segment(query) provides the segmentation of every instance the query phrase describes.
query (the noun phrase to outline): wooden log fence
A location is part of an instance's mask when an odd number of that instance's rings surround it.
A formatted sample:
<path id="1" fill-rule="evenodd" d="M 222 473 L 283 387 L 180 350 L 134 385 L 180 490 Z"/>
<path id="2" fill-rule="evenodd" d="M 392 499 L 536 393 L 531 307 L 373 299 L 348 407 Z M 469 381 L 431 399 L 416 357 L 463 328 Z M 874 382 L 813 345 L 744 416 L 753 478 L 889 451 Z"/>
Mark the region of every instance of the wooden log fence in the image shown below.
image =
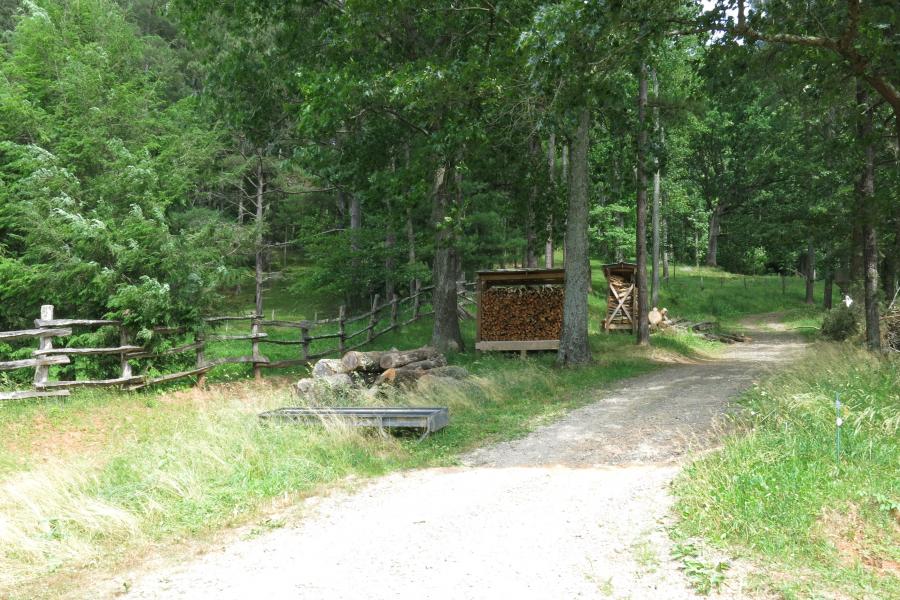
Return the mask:
<path id="1" fill-rule="evenodd" d="M 153 331 L 154 336 L 180 336 L 193 335 L 193 339 L 175 339 L 176 345 L 157 350 L 134 344 L 135 332 L 128 331 L 120 321 L 104 319 L 55 319 L 53 305 L 43 305 L 34 329 L 0 332 L 0 343 L 37 339 L 38 345 L 30 358 L 0 361 L 0 371 L 35 369 L 31 389 L 0 391 L 0 401 L 67 396 L 70 388 L 89 387 L 121 387 L 134 390 L 195 376 L 197 385 L 204 385 L 209 371 L 220 366 L 234 364 L 251 364 L 254 378 L 261 378 L 261 370 L 303 366 L 314 360 L 331 355 L 341 355 L 364 346 L 395 329 L 408 325 L 433 314 L 433 310 L 422 310 L 429 305 L 422 299 L 433 291 L 433 286 L 422 287 L 418 283 L 413 294 L 402 298 L 395 294 L 381 304 L 379 295 L 374 295 L 369 312 L 348 317 L 346 307 L 341 306 L 337 318 L 297 321 L 267 320 L 257 315 L 231 316 L 215 316 L 204 319 L 208 330 L 233 322 L 250 322 L 250 331 L 246 334 L 214 334 L 201 330 L 190 334 L 188 327 L 156 327 Z M 51 380 L 51 367 L 71 365 L 73 357 L 92 357 L 105 355 L 119 355 L 119 373 L 114 377 L 103 379 Z M 119 345 L 107 347 L 76 347 L 54 346 L 54 339 L 73 336 L 73 328 L 94 329 L 111 326 L 118 330 Z M 149 375 L 149 366 L 136 375 L 134 361 L 155 359 L 191 352 L 195 354 L 192 368 L 175 372 Z M 250 355 L 218 357 L 211 359 L 207 356 L 211 343 L 244 341 L 250 343 Z M 272 361 L 260 351 L 263 344 L 300 347 L 297 357 Z M 459 305 L 475 304 L 473 283 L 458 282 Z M 294 339 L 273 339 L 265 329 L 298 329 L 299 336 Z M 409 318 L 404 320 L 401 315 L 404 304 L 409 306 Z M 326 340 L 338 340 L 335 346 L 321 347 Z M 348 327 L 360 322 L 366 323 L 362 328 Z M 377 329 L 384 320 L 386 325 Z"/>

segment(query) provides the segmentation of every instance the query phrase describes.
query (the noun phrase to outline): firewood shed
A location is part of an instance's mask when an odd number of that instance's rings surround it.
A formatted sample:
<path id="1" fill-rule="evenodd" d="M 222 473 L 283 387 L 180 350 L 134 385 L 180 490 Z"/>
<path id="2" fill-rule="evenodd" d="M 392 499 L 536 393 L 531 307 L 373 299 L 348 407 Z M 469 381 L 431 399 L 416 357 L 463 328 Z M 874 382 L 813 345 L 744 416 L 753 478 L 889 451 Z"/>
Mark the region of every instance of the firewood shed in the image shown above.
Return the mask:
<path id="1" fill-rule="evenodd" d="M 480 351 L 518 351 L 524 357 L 528 351 L 543 350 L 558 350 L 562 329 L 565 275 L 565 269 L 502 269 L 477 272 L 476 288 L 478 299 L 476 349 Z"/>
<path id="2" fill-rule="evenodd" d="M 607 331 L 614 330 L 623 330 L 636 331 L 639 312 L 639 301 L 636 280 L 637 264 L 620 262 L 618 263 L 604 265 L 603 270 L 608 284 L 607 289 L 607 308 L 605 318 L 603 322 L 603 329 Z"/>

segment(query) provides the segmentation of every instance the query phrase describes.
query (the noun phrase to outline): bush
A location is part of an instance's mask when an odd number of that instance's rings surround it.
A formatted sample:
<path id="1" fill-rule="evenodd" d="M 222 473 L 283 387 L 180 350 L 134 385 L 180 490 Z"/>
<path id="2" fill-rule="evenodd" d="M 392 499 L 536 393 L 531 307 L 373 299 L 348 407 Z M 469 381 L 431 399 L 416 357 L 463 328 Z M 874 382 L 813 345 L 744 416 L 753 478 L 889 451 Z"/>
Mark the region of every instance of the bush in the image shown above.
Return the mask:
<path id="1" fill-rule="evenodd" d="M 826 314 L 823 320 L 821 332 L 824 338 L 836 341 L 843 341 L 858 333 L 861 319 L 858 310 L 841 304 L 839 307 L 833 309 Z"/>

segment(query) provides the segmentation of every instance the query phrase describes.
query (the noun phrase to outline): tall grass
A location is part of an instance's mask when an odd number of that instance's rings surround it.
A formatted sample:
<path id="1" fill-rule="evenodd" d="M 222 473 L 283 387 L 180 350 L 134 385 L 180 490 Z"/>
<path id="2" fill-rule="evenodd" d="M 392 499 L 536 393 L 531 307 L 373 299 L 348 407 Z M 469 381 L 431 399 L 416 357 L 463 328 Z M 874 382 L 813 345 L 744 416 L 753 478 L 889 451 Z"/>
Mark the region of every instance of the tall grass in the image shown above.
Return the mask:
<path id="1" fill-rule="evenodd" d="M 775 567 L 769 585 L 787 597 L 816 597 L 828 590 L 837 590 L 852 597 L 900 597 L 900 463 L 900 361 L 891 357 L 881 357 L 848 345 L 820 344 L 793 368 L 753 388 L 741 399 L 745 410 L 736 420 L 736 429 L 721 450 L 697 461 L 686 469 L 676 485 L 677 509 L 682 518 L 679 530 L 683 535 L 700 535 L 723 547 L 742 550 Z M 839 392 L 843 406 L 840 456 L 837 460 L 835 394 Z"/>

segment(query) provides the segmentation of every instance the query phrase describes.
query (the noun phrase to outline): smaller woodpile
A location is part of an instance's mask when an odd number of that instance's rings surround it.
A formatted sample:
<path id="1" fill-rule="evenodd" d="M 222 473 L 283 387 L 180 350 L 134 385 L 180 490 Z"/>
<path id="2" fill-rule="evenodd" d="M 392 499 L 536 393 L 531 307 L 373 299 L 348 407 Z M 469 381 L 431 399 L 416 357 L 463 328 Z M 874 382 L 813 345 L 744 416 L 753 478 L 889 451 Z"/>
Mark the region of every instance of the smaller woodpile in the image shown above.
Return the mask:
<path id="1" fill-rule="evenodd" d="M 639 312 L 638 295 L 636 285 L 636 265 L 629 263 L 605 264 L 603 268 L 607 283 L 607 311 L 603 324 L 604 330 L 627 330 L 636 331 Z"/>
<path id="2" fill-rule="evenodd" d="M 560 338 L 562 322 L 564 298 L 564 289 L 559 286 L 503 286 L 493 287 L 483 291 L 481 299 L 481 339 L 502 341 L 535 340 L 551 340 Z"/>
<path id="3" fill-rule="evenodd" d="M 418 349 L 361 352 L 357 351 L 348 352 L 341 359 L 322 359 L 316 362 L 312 370 L 312 377 L 303 379 L 295 383 L 294 390 L 301 397 L 312 398 L 324 391 L 329 392 L 344 390 L 364 390 L 370 395 L 374 395 L 384 386 L 407 387 L 440 383 L 451 383 L 468 377 L 467 369 L 448 365 L 446 357 L 435 349 L 427 346 Z"/>

